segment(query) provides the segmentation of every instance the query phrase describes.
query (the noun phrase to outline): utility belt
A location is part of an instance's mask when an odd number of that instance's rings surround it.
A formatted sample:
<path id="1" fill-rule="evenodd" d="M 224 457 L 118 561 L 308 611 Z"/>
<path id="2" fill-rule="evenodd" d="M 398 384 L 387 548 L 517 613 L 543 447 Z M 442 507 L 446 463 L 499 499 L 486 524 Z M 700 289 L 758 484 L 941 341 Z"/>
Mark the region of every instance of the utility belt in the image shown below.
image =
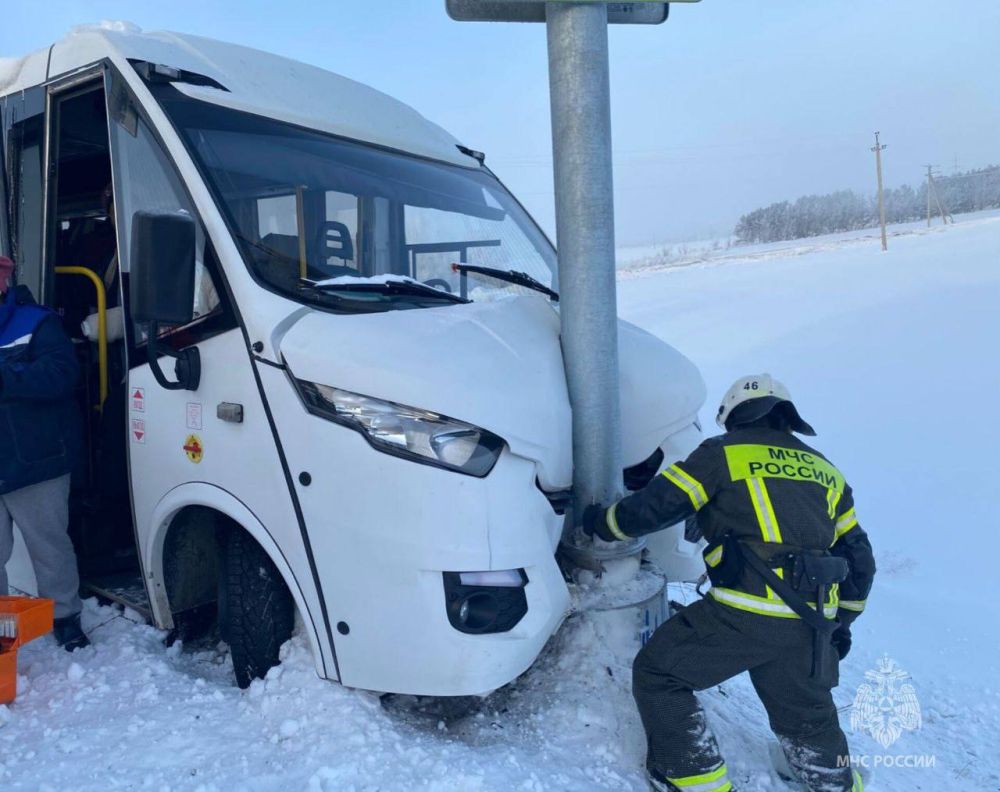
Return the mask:
<path id="1" fill-rule="evenodd" d="M 767 615 L 789 615 L 783 612 L 768 613 L 768 608 L 775 609 L 768 599 L 746 607 L 740 602 L 741 594 L 729 587 L 739 584 L 747 570 L 755 574 L 794 613 L 814 630 L 814 644 L 812 677 L 825 677 L 830 665 L 832 648 L 830 637 L 839 624 L 836 620 L 825 615 L 827 596 L 833 586 L 842 582 L 849 576 L 849 565 L 845 559 L 822 552 L 782 553 L 764 561 L 749 546 L 728 534 L 721 540 L 708 546 L 704 552 L 708 576 L 713 586 L 714 598 L 726 604 Z M 815 596 L 814 606 L 803 596 L 803 592 L 808 592 L 807 596 Z M 760 599 L 748 595 L 747 602 Z"/>

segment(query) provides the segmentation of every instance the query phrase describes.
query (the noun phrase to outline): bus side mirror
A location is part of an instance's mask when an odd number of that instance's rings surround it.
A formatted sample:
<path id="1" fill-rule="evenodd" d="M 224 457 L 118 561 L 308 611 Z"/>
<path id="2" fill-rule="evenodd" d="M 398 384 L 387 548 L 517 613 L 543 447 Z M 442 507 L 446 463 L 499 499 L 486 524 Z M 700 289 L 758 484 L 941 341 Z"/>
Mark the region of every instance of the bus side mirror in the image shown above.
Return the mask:
<path id="1" fill-rule="evenodd" d="M 191 322 L 194 317 L 196 246 L 196 234 L 194 219 L 183 213 L 158 213 L 139 211 L 132 218 L 129 289 L 132 315 L 136 322 L 149 324 L 147 351 L 150 368 L 158 384 L 168 390 L 197 390 L 201 372 L 199 349 L 193 347 L 177 351 L 160 343 L 159 324 L 182 325 Z M 175 381 L 168 381 L 159 364 L 160 354 L 175 358 Z"/>
<path id="2" fill-rule="evenodd" d="M 131 299 L 131 312 L 135 321 L 181 325 L 192 321 L 195 295 L 195 259 L 196 237 L 194 219 L 179 212 L 162 214 L 138 210 L 132 217 L 129 291 Z"/>

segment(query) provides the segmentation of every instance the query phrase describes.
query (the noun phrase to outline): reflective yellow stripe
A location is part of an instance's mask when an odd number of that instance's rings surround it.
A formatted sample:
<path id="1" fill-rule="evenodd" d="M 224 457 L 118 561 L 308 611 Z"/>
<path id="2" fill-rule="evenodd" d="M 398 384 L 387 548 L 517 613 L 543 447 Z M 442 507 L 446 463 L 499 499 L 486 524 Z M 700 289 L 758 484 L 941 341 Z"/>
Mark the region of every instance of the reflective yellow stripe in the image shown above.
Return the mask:
<path id="1" fill-rule="evenodd" d="M 728 792 L 732 789 L 732 785 L 727 776 L 727 769 L 724 763 L 709 773 L 684 777 L 668 777 L 667 780 L 676 787 L 684 792 Z"/>
<path id="2" fill-rule="evenodd" d="M 866 604 L 866 600 L 857 601 L 851 600 L 839 600 L 839 607 L 848 610 L 860 613 L 864 611 Z"/>
<path id="3" fill-rule="evenodd" d="M 835 526 L 835 542 L 852 529 L 858 525 L 858 520 L 856 516 L 855 509 L 852 507 L 837 519 Z"/>
<path id="4" fill-rule="evenodd" d="M 760 478 L 747 478 L 746 482 L 762 534 L 764 542 L 778 543 L 783 542 L 777 519 L 764 480 Z"/>
<path id="5" fill-rule="evenodd" d="M 733 589 L 714 587 L 709 590 L 714 599 L 722 603 L 742 610 L 773 617 L 799 619 L 798 615 L 776 595 L 769 598 L 761 597 Z M 824 617 L 831 619 L 835 618 L 837 610 L 836 597 L 836 592 L 831 590 L 831 600 L 824 607 Z M 815 603 L 809 603 L 810 607 L 815 607 Z"/>
<path id="6" fill-rule="evenodd" d="M 852 792 L 864 792 L 864 787 L 862 778 L 860 774 L 857 770 L 852 770 L 853 778 Z"/>
<path id="7" fill-rule="evenodd" d="M 707 495 L 701 483 L 699 482 L 675 464 L 662 471 L 664 476 L 688 495 L 696 511 L 700 510 L 708 501 Z"/>
<path id="8" fill-rule="evenodd" d="M 720 545 L 703 557 L 707 565 L 711 567 L 715 567 L 721 562 L 723 553 L 723 545 Z"/>
<path id="9" fill-rule="evenodd" d="M 832 488 L 827 490 L 827 495 L 828 513 L 831 520 L 836 519 L 836 515 L 837 507 L 842 496 L 842 492 Z"/>
<path id="10" fill-rule="evenodd" d="M 617 520 L 616 513 L 618 503 L 615 503 L 606 510 L 606 524 L 613 536 L 622 541 L 627 541 L 632 538 L 620 530 Z"/>
<path id="11" fill-rule="evenodd" d="M 798 449 L 752 444 L 737 444 L 724 447 L 731 479 L 735 481 L 754 477 L 765 478 L 779 478 L 820 484 L 824 487 L 842 492 L 846 485 L 843 475 L 830 463 L 818 455 Z"/>
<path id="12" fill-rule="evenodd" d="M 672 783 L 679 786 L 688 786 L 717 780 L 727 775 L 727 770 L 725 762 L 714 770 L 704 774 L 684 777 L 671 777 L 667 779 Z"/>

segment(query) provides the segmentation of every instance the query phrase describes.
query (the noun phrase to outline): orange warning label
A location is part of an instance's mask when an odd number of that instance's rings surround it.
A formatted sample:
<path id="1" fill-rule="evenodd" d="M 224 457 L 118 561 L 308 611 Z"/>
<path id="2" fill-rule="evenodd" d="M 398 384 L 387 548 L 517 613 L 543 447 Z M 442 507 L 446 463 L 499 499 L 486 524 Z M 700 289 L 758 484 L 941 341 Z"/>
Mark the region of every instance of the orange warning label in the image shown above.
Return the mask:
<path id="1" fill-rule="evenodd" d="M 203 457 L 204 449 L 200 437 L 195 434 L 189 434 L 186 439 L 183 448 L 189 461 L 199 464 Z"/>

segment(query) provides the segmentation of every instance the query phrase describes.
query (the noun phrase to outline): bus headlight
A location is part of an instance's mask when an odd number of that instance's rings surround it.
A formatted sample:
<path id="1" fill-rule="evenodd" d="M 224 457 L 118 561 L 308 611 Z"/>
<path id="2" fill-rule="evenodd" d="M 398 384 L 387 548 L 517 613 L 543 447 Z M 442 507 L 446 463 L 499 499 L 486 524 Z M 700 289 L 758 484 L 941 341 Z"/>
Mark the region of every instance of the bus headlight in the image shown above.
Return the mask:
<path id="1" fill-rule="evenodd" d="M 294 380 L 308 412 L 336 422 L 360 432 L 375 449 L 423 463 L 478 477 L 485 477 L 495 466 L 505 442 L 492 433 L 480 428 L 436 413 L 365 396 L 325 385 L 299 380 Z"/>

